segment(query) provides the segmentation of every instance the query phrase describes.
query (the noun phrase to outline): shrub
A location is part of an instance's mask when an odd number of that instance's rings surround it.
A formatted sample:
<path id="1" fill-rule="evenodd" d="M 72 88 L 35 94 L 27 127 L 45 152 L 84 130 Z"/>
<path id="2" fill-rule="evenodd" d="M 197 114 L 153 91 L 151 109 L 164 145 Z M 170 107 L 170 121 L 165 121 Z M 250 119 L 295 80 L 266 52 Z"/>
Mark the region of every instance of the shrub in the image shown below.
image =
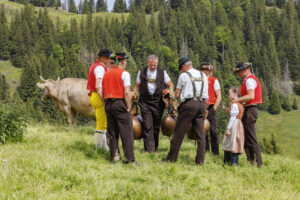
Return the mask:
<path id="1" fill-rule="evenodd" d="M 281 108 L 287 111 L 291 111 L 291 106 L 289 102 L 289 99 L 287 98 L 283 98 L 283 101 L 281 106 L 283 107 Z"/>
<path id="2" fill-rule="evenodd" d="M 0 104 L 0 143 L 4 144 L 8 141 L 17 142 L 22 141 L 23 137 L 23 133 L 24 133 L 26 129 L 27 121 L 22 115 L 20 110 L 18 106 L 14 105 L 2 104 Z"/>
<path id="3" fill-rule="evenodd" d="M 298 100 L 294 99 L 292 107 L 293 110 L 298 110 L 297 101 Z"/>
<path id="4" fill-rule="evenodd" d="M 280 147 L 278 145 L 275 137 L 273 133 L 272 134 L 270 140 L 269 140 L 264 137 L 263 138 L 262 142 L 260 142 L 261 151 L 267 154 L 280 154 L 282 151 Z"/>

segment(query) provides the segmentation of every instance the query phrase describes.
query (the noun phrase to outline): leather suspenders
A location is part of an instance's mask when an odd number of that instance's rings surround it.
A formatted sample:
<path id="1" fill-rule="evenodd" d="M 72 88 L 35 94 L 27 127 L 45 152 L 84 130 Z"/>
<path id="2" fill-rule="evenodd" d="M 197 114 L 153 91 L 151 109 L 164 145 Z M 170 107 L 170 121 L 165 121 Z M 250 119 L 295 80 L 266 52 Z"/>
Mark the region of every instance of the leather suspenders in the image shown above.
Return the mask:
<path id="1" fill-rule="evenodd" d="M 187 73 L 191 80 L 193 88 L 193 100 L 197 101 L 195 100 L 199 99 L 196 97 L 196 90 L 195 83 L 196 81 L 200 81 L 201 83 L 201 88 L 199 100 L 201 101 L 203 100 L 202 96 L 203 92 L 204 84 L 203 72 L 200 71 L 201 77 L 193 77 L 191 73 L 187 71 L 186 73 Z"/>

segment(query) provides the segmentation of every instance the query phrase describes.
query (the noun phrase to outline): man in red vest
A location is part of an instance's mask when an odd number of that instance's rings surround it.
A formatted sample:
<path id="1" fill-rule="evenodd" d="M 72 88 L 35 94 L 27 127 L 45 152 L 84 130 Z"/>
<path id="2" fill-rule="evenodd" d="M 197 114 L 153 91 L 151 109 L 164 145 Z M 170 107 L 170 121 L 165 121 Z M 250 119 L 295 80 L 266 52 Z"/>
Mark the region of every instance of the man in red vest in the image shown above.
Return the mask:
<path id="1" fill-rule="evenodd" d="M 103 97 L 105 101 L 105 110 L 107 115 L 107 119 L 108 127 L 107 125 L 109 143 L 110 155 L 112 161 L 117 162 L 121 159 L 118 145 L 119 135 L 121 138 L 125 160 L 124 158 L 124 162 L 126 164 L 131 163 L 135 165 L 139 165 L 135 161 L 134 153 L 133 149 L 134 145 L 133 130 L 132 118 L 130 113 L 131 107 L 130 75 L 125 69 L 127 63 L 126 59 L 129 57 L 124 53 L 116 53 L 116 56 L 112 59 L 114 66 L 110 71 L 106 72 L 103 78 L 102 85 Z"/>
<path id="2" fill-rule="evenodd" d="M 237 64 L 237 65 L 234 69 L 234 73 L 241 78 L 244 79 L 243 83 L 240 89 L 241 91 L 241 97 L 234 100 L 230 103 L 243 103 L 245 107 L 244 114 L 242 120 L 244 128 L 245 137 L 245 141 L 244 148 L 247 156 L 247 160 L 253 164 L 256 155 L 256 160 L 258 168 L 263 164 L 262 161 L 261 154 L 256 135 L 256 131 L 255 124 L 258 117 L 258 112 L 257 105 L 262 103 L 262 90 L 261 85 L 259 81 L 251 71 L 250 66 L 251 68 L 251 63 L 242 62 Z"/>
<path id="3" fill-rule="evenodd" d="M 210 142 L 209 141 L 209 137 L 207 134 L 206 137 L 206 150 L 210 152 L 210 144 L 211 142 L 211 147 L 213 155 L 219 155 L 219 139 L 217 131 L 216 122 L 217 120 L 216 111 L 222 99 L 221 94 L 220 85 L 218 79 L 214 78 L 212 74 L 213 66 L 208 63 L 204 62 L 199 67 L 199 68 L 208 78 L 208 92 L 209 98 L 206 104 L 208 105 L 207 109 L 208 113 L 207 118 L 209 120 L 210 124 Z"/>
<path id="4" fill-rule="evenodd" d="M 94 110 L 95 110 L 96 122 L 96 128 L 94 137 L 95 139 L 95 144 L 96 148 L 103 148 L 107 150 L 108 150 L 107 142 L 106 137 L 106 132 L 107 122 L 104 103 L 100 96 L 102 92 L 101 91 L 100 84 L 102 81 L 105 72 L 108 70 L 107 67 L 110 66 L 110 59 L 112 52 L 108 49 L 102 49 L 97 52 L 97 61 L 93 64 L 91 66 L 89 70 L 87 86 L 87 89 L 90 90 L 90 103 Z"/>

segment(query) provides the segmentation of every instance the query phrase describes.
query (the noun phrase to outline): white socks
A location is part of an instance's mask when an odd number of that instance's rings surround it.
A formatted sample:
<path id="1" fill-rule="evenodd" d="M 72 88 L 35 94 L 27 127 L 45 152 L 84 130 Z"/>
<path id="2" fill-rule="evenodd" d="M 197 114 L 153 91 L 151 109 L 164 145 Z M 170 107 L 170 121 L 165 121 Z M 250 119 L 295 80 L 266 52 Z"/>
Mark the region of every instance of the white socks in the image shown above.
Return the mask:
<path id="1" fill-rule="evenodd" d="M 95 142 L 95 148 L 98 149 L 102 149 L 109 150 L 109 148 L 107 144 L 106 132 L 108 131 L 104 130 L 106 131 L 95 130 L 94 138 Z"/>

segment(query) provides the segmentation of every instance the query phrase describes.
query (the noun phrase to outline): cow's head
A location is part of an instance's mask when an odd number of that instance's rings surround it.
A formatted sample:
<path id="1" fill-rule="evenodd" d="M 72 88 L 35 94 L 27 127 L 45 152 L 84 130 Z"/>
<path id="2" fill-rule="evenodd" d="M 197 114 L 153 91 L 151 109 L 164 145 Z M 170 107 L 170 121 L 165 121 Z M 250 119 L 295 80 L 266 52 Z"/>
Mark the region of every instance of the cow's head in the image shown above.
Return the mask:
<path id="1" fill-rule="evenodd" d="M 58 83 L 60 78 L 58 77 L 59 78 L 55 81 L 50 79 L 46 80 L 43 79 L 42 76 L 40 76 L 41 80 L 45 83 L 37 83 L 37 86 L 43 90 L 42 100 L 45 101 L 46 101 L 53 98 L 56 99 L 57 97 L 57 92 L 56 87 L 55 87 L 57 83 Z"/>

